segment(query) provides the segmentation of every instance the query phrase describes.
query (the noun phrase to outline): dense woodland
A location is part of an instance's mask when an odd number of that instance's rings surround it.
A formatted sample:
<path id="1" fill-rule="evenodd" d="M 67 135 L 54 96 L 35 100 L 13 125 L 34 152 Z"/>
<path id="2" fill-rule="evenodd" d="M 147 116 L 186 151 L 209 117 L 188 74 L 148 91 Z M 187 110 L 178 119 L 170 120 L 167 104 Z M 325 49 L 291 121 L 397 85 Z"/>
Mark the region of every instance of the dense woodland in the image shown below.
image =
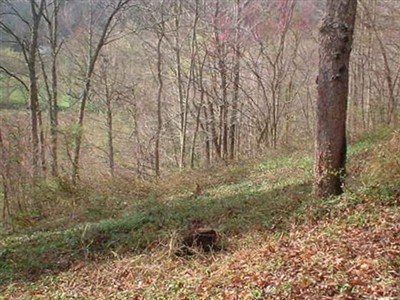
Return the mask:
<path id="1" fill-rule="evenodd" d="M 29 1 L 2 1 L 1 36 L 1 91 L 3 155 L 15 163 L 8 166 L 16 177 L 58 175 L 72 177 L 74 181 L 80 176 L 133 175 L 137 176 L 160 175 L 166 170 L 204 167 L 230 161 L 262 156 L 266 149 L 294 149 L 311 145 L 314 138 L 315 104 L 317 98 L 318 52 L 318 30 L 324 3 L 317 1 L 186 1 L 61 1 L 38 1 L 32 7 Z M 399 72 L 397 36 L 399 7 L 396 1 L 362 1 L 358 12 L 351 66 L 348 126 L 350 139 L 369 129 L 396 122 L 399 87 Z M 19 139 L 12 141 L 8 138 L 18 133 Z M 35 93 L 28 94 L 34 85 Z"/>
<path id="2" fill-rule="evenodd" d="M 161 235 L 159 230 L 177 230 L 175 226 L 188 226 L 191 233 L 206 225 L 225 228 L 227 234 L 238 233 L 228 225 L 238 216 L 238 228 L 253 222 L 241 213 L 258 205 L 272 219 L 267 222 L 254 212 L 254 221 L 263 224 L 290 219 L 286 209 L 303 202 L 302 197 L 321 198 L 350 192 L 361 199 L 371 199 L 356 192 L 351 180 L 369 170 L 375 175 L 384 173 L 364 162 L 370 152 L 346 149 L 372 132 L 395 129 L 393 143 L 388 146 L 392 154 L 398 151 L 399 100 L 400 92 L 400 1 L 382 0 L 112 0 L 0 0 L 0 184 L 1 234 L 39 228 L 52 229 L 121 216 L 121 211 L 134 210 L 158 216 L 164 210 L 171 223 L 146 227 L 147 217 L 136 216 L 122 226 L 116 224 L 112 236 L 142 227 L 157 234 L 145 237 L 134 247 L 145 248 Z M 244 199 L 257 199 L 279 192 L 278 200 L 255 204 L 235 200 L 229 189 L 220 193 L 234 202 L 217 213 L 212 189 L 221 184 L 235 184 L 241 180 L 254 184 L 260 191 L 237 194 Z M 88 258 L 90 251 L 106 251 L 105 232 L 86 243 L 85 236 L 90 231 L 85 227 L 79 233 L 80 255 Z M 168 208 L 156 209 L 170 197 L 184 200 L 189 208 L 182 222 Z M 260 161 L 269 162 L 256 168 L 261 179 L 257 179 L 248 167 Z M 271 184 L 272 194 L 261 192 L 260 181 Z M 381 163 L 396 173 L 400 166 L 398 160 L 393 160 L 393 165 Z M 357 165 L 353 162 L 346 168 L 346 157 L 357 154 Z M 379 187 L 396 185 L 383 175 Z M 315 164 L 295 158 L 308 156 L 313 152 Z M 356 187 L 365 188 L 369 183 L 361 178 Z M 175 233 L 169 236 L 169 253 L 175 238 Z M 208 210 L 210 214 L 199 217 L 193 213 Z M 344 183 L 349 173 L 350 183 L 346 191 Z M 268 175 L 269 167 L 279 173 Z M 398 195 L 398 190 L 391 190 L 390 195 Z M 0 271 L 3 257 L 0 248 Z M 378 295 L 393 295 L 387 291 Z"/>

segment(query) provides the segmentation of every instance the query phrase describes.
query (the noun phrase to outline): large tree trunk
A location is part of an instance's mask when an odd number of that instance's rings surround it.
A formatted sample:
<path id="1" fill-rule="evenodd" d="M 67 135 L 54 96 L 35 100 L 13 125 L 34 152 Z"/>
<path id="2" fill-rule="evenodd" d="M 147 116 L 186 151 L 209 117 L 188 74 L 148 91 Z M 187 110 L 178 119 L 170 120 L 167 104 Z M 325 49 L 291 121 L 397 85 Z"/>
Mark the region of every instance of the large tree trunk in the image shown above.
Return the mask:
<path id="1" fill-rule="evenodd" d="M 357 0 L 327 0 L 327 11 L 320 30 L 320 57 L 318 81 L 318 91 L 317 110 L 315 160 L 316 190 L 317 197 L 325 197 L 331 195 L 336 195 L 343 192 L 343 182 L 345 174 L 346 152 L 346 122 L 348 95 L 349 75 L 349 65 L 350 55 L 353 39 L 353 35 L 357 4 Z"/>

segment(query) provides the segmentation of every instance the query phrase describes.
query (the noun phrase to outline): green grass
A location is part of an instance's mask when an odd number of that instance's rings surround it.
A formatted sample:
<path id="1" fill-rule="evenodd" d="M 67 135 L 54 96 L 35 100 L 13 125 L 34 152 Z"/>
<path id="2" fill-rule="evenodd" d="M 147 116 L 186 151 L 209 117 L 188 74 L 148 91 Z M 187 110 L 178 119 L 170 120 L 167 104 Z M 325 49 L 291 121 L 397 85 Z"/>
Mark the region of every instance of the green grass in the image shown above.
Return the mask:
<path id="1" fill-rule="evenodd" d="M 6 79 L 11 81 L 8 83 L 9 87 L 7 87 L 4 77 L 0 75 L 0 108 L 26 110 L 27 106 L 29 106 L 29 93 L 23 88 L 21 84 L 14 79 Z M 61 93 L 59 96 L 58 103 L 59 109 L 64 110 L 70 108 L 73 101 L 68 95 Z M 48 104 L 45 96 L 41 101 L 41 105 L 43 109 L 47 109 Z M 42 95 L 46 95 L 46 92 L 43 88 L 40 94 Z M 11 93 L 8 97 L 8 99 L 5 99 L 6 95 L 11 91 Z"/>
<path id="2" fill-rule="evenodd" d="M 393 129 L 388 127 L 382 127 L 362 136 L 357 142 L 349 146 L 348 153 L 349 157 L 353 157 L 357 158 L 357 155 L 369 150 L 371 150 L 371 148 L 376 147 L 381 142 L 383 142 L 390 138 L 393 134 Z"/>
<path id="3" fill-rule="evenodd" d="M 296 207 L 297 203 L 293 202 L 293 198 L 310 193 L 312 187 L 308 184 L 288 185 L 284 188 L 267 190 L 261 185 L 254 187 L 244 183 L 234 186 L 224 186 L 210 191 L 210 196 L 203 196 L 196 198 L 176 198 L 163 203 L 151 198 L 139 204 L 133 212 L 126 213 L 123 218 L 103 220 L 97 223 L 90 223 L 63 231 L 41 232 L 30 235 L 12 236 L 1 241 L 0 270 L 0 282 L 32 277 L 34 273 L 39 276 L 42 272 L 59 271 L 65 269 L 75 260 L 87 257 L 93 258 L 102 255 L 108 256 L 115 252 L 122 253 L 127 251 L 139 253 L 154 243 L 158 243 L 169 237 L 169 233 L 173 231 L 184 231 L 190 224 L 191 220 L 200 220 L 219 230 L 222 234 L 229 235 L 246 232 L 252 230 L 265 230 L 270 228 L 285 215 L 289 215 Z M 60 258 L 63 263 L 59 264 Z"/>
<path id="4" fill-rule="evenodd" d="M 28 93 L 24 91 L 21 89 L 16 89 L 9 95 L 8 104 L 4 98 L 6 92 L 1 90 L 1 86 L 0 88 L 0 108 L 15 109 L 20 109 L 25 110 L 28 105 Z"/>
<path id="5" fill-rule="evenodd" d="M 0 282 L 4 282 L 31 277 L 35 274 L 39 275 L 44 272 L 60 271 L 65 269 L 76 260 L 86 257 L 96 258 L 100 256 L 108 257 L 114 253 L 123 253 L 128 252 L 139 253 L 154 244 L 166 242 L 172 232 L 184 233 L 192 221 L 199 220 L 215 228 L 223 235 L 232 235 L 254 230 L 266 230 L 282 222 L 282 218 L 290 215 L 299 205 L 298 199 L 303 198 L 311 193 L 311 178 L 309 170 L 306 177 L 299 170 L 311 169 L 311 161 L 299 155 L 283 160 L 279 157 L 261 164 L 252 164 L 245 166 L 233 166 L 215 173 L 215 178 L 211 178 L 202 195 L 193 196 L 187 187 L 181 186 L 163 196 L 156 194 L 145 199 L 135 201 L 130 207 L 130 211 L 115 219 L 108 219 L 71 228 L 67 230 L 36 232 L 29 236 L 29 232 L 18 237 L 11 236 L 2 240 L 0 245 L 2 249 L 0 278 Z M 100 196 L 87 208 L 87 217 L 96 219 L 104 215 L 102 209 L 107 209 L 101 202 L 106 200 Z M 43 186 L 47 190 L 42 194 L 52 198 L 66 190 L 50 182 Z M 255 179 L 268 175 L 269 180 L 254 183 Z M 82 193 L 81 198 L 86 196 L 94 198 L 93 194 Z M 59 264 L 61 256 L 64 264 Z"/>

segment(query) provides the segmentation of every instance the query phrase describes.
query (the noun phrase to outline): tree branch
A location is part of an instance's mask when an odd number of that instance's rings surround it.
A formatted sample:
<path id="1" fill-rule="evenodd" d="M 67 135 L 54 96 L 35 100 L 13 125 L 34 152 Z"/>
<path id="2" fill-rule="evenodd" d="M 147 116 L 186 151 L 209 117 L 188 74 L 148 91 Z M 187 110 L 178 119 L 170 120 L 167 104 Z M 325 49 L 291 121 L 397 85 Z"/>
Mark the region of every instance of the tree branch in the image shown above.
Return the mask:
<path id="1" fill-rule="evenodd" d="M 29 89 L 25 82 L 16 75 L 11 72 L 5 68 L 6 67 L 0 65 L 0 70 L 4 70 L 2 71 L 11 77 L 15 79 L 22 84 L 24 88 L 28 91 L 29 91 Z"/>

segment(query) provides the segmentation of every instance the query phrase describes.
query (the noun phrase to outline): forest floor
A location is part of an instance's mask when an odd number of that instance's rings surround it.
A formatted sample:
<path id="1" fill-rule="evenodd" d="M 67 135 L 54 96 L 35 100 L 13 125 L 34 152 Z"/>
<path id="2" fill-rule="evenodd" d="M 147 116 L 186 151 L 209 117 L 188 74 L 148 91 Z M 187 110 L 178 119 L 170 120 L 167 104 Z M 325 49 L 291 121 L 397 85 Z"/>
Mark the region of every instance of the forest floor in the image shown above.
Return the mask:
<path id="1" fill-rule="evenodd" d="M 104 197 L 91 193 L 64 189 L 65 197 L 74 197 L 74 205 L 79 206 L 79 198 L 91 203 L 86 209 L 86 214 L 75 214 L 75 224 L 62 221 L 53 215 L 38 223 L 28 222 L 31 228 L 2 234 L 0 242 L 0 299 L 317 299 L 400 299 L 400 132 L 384 130 L 365 136 L 350 147 L 345 193 L 341 196 L 319 201 L 312 197 L 312 159 L 309 154 L 297 153 L 277 155 L 262 162 L 243 163 L 202 172 L 183 173 L 151 185 L 135 183 L 132 193 L 127 193 L 130 185 L 104 192 Z M 176 256 L 185 234 L 194 222 L 219 231 L 219 249 L 208 253 L 194 249 L 191 256 Z M 119 206 L 111 209 L 108 205 L 117 202 Z M 113 210 L 111 215 L 101 209 Z"/>

